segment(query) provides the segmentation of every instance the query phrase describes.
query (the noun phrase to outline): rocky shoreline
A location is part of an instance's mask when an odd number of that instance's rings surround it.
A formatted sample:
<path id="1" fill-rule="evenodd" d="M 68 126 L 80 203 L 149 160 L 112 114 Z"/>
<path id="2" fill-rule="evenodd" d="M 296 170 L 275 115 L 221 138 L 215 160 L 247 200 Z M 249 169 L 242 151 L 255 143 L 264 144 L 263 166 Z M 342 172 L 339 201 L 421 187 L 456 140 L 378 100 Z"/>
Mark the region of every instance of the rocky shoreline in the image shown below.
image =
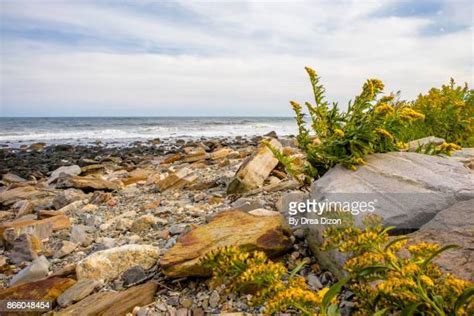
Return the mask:
<path id="1" fill-rule="evenodd" d="M 313 291 L 331 285 L 336 281 L 337 269 L 326 265 L 322 257 L 315 258 L 314 238 L 308 237 L 305 227 L 290 227 L 286 225 L 287 205 L 290 200 L 301 200 L 308 193 L 298 183 L 290 179 L 268 149 L 260 144 L 262 137 L 246 138 L 220 138 L 187 141 L 161 142 L 157 140 L 126 147 L 53 145 L 34 144 L 26 148 L 0 148 L 0 171 L 3 176 L 0 191 L 0 231 L 3 244 L 0 255 L 0 299 L 25 298 L 26 292 L 38 299 L 55 302 L 54 311 L 61 314 L 97 313 L 147 315 L 197 315 L 227 313 L 263 313 L 263 309 L 249 306 L 250 296 L 227 293 L 223 287 L 211 288 L 206 277 L 210 271 L 203 271 L 197 263 L 206 252 L 217 247 L 236 245 L 261 250 L 283 263 L 290 271 L 305 260 L 306 264 L 300 272 Z M 468 151 L 466 155 L 450 159 L 450 165 L 441 160 L 438 164 L 446 183 L 438 191 L 446 194 L 446 205 L 440 206 L 436 213 L 458 202 L 473 206 L 468 200 L 473 197 L 472 171 L 468 171 L 474 155 Z M 333 180 L 330 175 L 315 182 L 313 193 L 345 185 L 350 189 L 358 175 L 376 166 L 375 162 L 352 174 L 347 170 L 334 170 L 339 173 Z M 353 308 L 352 293 L 344 291 L 340 298 L 342 315 L 349 315 Z M 282 138 L 272 144 L 294 150 L 294 138 Z M 465 195 L 454 200 L 449 192 L 450 185 Z M 401 178 L 395 169 L 386 172 L 378 166 L 385 178 L 390 172 L 398 182 Z M 458 179 L 461 173 L 466 182 L 449 183 L 449 176 Z M 411 153 L 402 153 L 400 159 L 406 162 Z M 447 221 L 438 215 L 437 222 L 443 224 Z M 471 241 L 472 235 L 466 235 L 465 241 Z M 470 257 L 472 250 L 461 254 Z M 434 165 L 430 157 L 425 164 Z M 434 202 L 426 200 L 428 206 Z"/>
<path id="2" fill-rule="evenodd" d="M 282 170 L 274 170 L 264 183 L 267 190 L 257 190 L 244 195 L 226 193 L 226 187 L 244 160 L 254 153 L 261 138 L 240 138 L 208 139 L 200 141 L 177 141 L 173 144 L 151 143 L 119 148 L 100 146 L 49 146 L 33 145 L 26 149 L 2 149 L 0 153 L 3 176 L 1 221 L 2 225 L 23 220 L 42 221 L 63 216 L 61 224 L 44 234 L 39 241 L 36 237 L 42 230 L 37 227 L 32 231 L 20 227 L 1 252 L 1 286 L 5 287 L 21 283 L 25 284 L 46 277 L 74 278 L 76 263 L 99 251 L 121 248 L 128 245 L 150 246 L 158 250 L 160 260 L 176 243 L 179 238 L 194 228 L 208 223 L 217 214 L 224 210 L 231 209 L 247 212 L 257 209 L 276 210 L 281 194 L 279 184 L 291 183 L 280 187 L 287 191 L 298 186 L 289 181 Z M 129 260 L 134 262 L 130 268 L 105 280 L 100 273 L 92 277 L 82 278 L 79 294 L 85 297 L 94 292 L 125 291 L 147 282 L 159 284 L 151 302 L 146 302 L 147 306 L 134 310 L 134 314 L 143 315 L 167 314 L 178 315 L 229 312 L 263 312 L 249 306 L 248 297 L 226 292 L 222 288 L 210 289 L 205 278 L 194 277 L 180 278 L 166 276 L 157 265 L 150 266 L 136 259 L 135 253 Z M 318 269 L 317 260 L 310 253 L 301 231 L 297 230 L 288 236 L 289 243 L 281 259 L 291 270 L 304 259 L 309 263 L 300 273 L 307 277 L 310 287 L 316 290 L 335 281 L 332 273 Z M 104 179 L 103 187 L 76 183 L 67 183 L 69 178 L 79 176 Z M 159 175 L 188 170 L 178 177 L 185 179 L 183 183 L 167 183 Z M 57 310 L 72 305 L 78 293 L 64 293 L 69 297 L 59 296 Z M 125 251 L 113 260 L 120 261 Z M 25 269 L 36 266 L 34 273 Z M 109 273 L 110 266 L 102 272 Z M 10 193 L 17 190 L 16 197 Z M 290 144 L 292 139 L 283 140 Z"/>

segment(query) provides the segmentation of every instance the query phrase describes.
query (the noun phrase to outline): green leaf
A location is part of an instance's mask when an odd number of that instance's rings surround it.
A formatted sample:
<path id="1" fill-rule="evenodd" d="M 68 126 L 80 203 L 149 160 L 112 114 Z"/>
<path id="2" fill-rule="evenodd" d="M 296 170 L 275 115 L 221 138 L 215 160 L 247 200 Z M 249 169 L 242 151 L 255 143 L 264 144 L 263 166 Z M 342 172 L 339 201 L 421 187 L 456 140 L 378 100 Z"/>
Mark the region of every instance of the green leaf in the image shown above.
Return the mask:
<path id="1" fill-rule="evenodd" d="M 370 266 L 358 271 L 357 276 L 362 277 L 367 275 L 370 274 L 383 271 L 389 269 L 385 266 Z"/>
<path id="2" fill-rule="evenodd" d="M 409 239 L 409 237 L 405 236 L 401 236 L 403 237 L 396 238 L 394 239 L 385 246 L 384 251 L 386 251 L 394 244 L 400 241 Z"/>
<path id="3" fill-rule="evenodd" d="M 459 296 L 455 303 L 453 316 L 466 302 L 468 302 L 474 295 L 474 286 L 473 286 L 466 288 L 463 293 Z"/>
<path id="4" fill-rule="evenodd" d="M 416 302 L 408 305 L 401 311 L 400 316 L 410 316 L 414 315 L 414 314 L 417 310 L 418 306 L 422 304 L 418 302 L 417 304 Z"/>
<path id="5" fill-rule="evenodd" d="M 341 315 L 337 304 L 333 304 L 329 306 L 326 312 L 326 315 L 329 316 L 339 316 Z"/>
<path id="6" fill-rule="evenodd" d="M 290 273 L 289 277 L 291 278 L 295 276 L 307 263 L 304 259 L 303 261 L 298 264 Z"/>
<path id="7" fill-rule="evenodd" d="M 461 248 L 457 245 L 447 245 L 432 253 L 421 265 L 422 269 L 426 268 L 427 265 L 437 256 L 443 252 L 454 248 Z"/>
<path id="8" fill-rule="evenodd" d="M 321 308 L 324 311 L 328 310 L 331 300 L 339 294 L 342 288 L 351 278 L 351 275 L 347 277 L 342 279 L 330 287 L 330 288 L 326 293 L 323 298 Z"/>
<path id="9" fill-rule="evenodd" d="M 373 314 L 373 316 L 381 316 L 385 315 L 385 314 L 389 308 L 385 308 L 381 310 L 376 312 L 376 313 Z"/>

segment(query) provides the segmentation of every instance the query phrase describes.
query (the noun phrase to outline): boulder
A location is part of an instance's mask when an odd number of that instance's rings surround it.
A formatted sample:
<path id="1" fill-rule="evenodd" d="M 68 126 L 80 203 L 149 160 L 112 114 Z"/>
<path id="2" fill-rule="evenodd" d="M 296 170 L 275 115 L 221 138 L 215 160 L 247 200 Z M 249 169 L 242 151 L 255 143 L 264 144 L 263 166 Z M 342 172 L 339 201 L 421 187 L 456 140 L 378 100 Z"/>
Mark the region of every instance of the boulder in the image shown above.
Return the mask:
<path id="1" fill-rule="evenodd" d="M 210 154 L 210 158 L 213 160 L 218 160 L 223 159 L 230 155 L 233 151 L 232 149 L 228 148 L 222 148 L 214 151 Z"/>
<path id="2" fill-rule="evenodd" d="M 376 214 L 382 216 L 385 226 L 394 226 L 399 229 L 417 229 L 429 221 L 439 212 L 460 201 L 474 198 L 474 175 L 461 163 L 453 159 L 408 152 L 392 152 L 394 153 L 375 154 L 368 156 L 366 164 L 353 171 L 338 165 L 330 170 L 322 177 L 313 183 L 311 190 L 310 199 L 315 201 L 356 202 L 373 202 Z M 361 218 L 358 214 L 354 214 L 357 221 Z M 314 212 L 306 214 L 314 217 Z"/>
<path id="3" fill-rule="evenodd" d="M 185 157 L 184 156 L 184 161 L 190 163 L 198 161 L 205 160 L 209 158 L 209 155 L 203 148 L 199 147 L 187 153 Z"/>
<path id="4" fill-rule="evenodd" d="M 52 232 L 53 231 L 58 230 L 65 229 L 70 227 L 70 222 L 69 217 L 62 215 L 57 215 L 40 220 L 24 219 L 16 219 L 18 220 L 4 222 L 0 224 L 0 239 L 2 239 L 8 243 L 10 243 L 22 234 L 25 233 L 30 234 L 36 236 L 40 240 L 48 239 Z"/>
<path id="5" fill-rule="evenodd" d="M 234 177 L 229 184 L 227 188 L 227 194 L 242 193 L 262 186 L 265 180 L 271 172 L 278 164 L 278 159 L 274 157 L 272 151 L 264 144 L 260 144 L 255 154 L 254 154 L 245 160 L 240 167 Z M 283 146 L 275 139 L 272 139 L 269 143 L 275 148 L 279 149 Z"/>
<path id="6" fill-rule="evenodd" d="M 19 176 L 12 173 L 7 173 L 3 175 L 2 179 L 3 183 L 7 184 L 18 183 L 23 183 L 27 182 L 27 180 Z"/>
<path id="7" fill-rule="evenodd" d="M 238 246 L 249 251 L 256 250 L 263 251 L 272 257 L 278 256 L 286 251 L 291 247 L 290 232 L 287 226 L 285 225 L 281 216 L 256 216 L 237 210 L 229 210 L 217 214 L 208 224 L 198 227 L 179 238 L 177 242 L 160 260 L 160 264 L 165 274 L 172 277 L 199 276 L 207 276 L 211 272 L 199 265 L 199 260 L 208 252 L 215 249 L 227 246 Z"/>
<path id="8" fill-rule="evenodd" d="M 149 245 L 127 245 L 100 251 L 94 253 L 77 263 L 76 272 L 78 280 L 85 278 L 96 280 L 110 281 L 115 279 L 121 274 L 127 270 L 135 266 L 140 266 L 147 270 L 154 266 L 157 262 L 159 255 L 159 248 Z"/>
<path id="9" fill-rule="evenodd" d="M 376 154 L 368 156 L 366 164 L 354 172 L 338 165 L 312 184 L 309 201 L 304 201 L 307 206 L 311 203 L 337 202 L 348 203 L 357 202 L 360 208 L 352 208 L 356 225 L 361 225 L 361 220 L 365 214 L 373 213 L 382 217 L 384 226 L 395 226 L 394 233 L 404 233 L 416 230 L 428 223 L 439 213 L 460 202 L 474 198 L 474 175 L 461 163 L 454 159 L 408 152 L 393 152 L 395 153 Z M 347 257 L 337 251 L 323 252 L 319 250 L 323 241 L 322 234 L 326 225 L 307 225 L 307 238 L 309 246 L 320 262 L 321 266 L 329 270 L 337 277 L 341 276 L 340 267 Z M 289 220 L 297 218 L 321 219 L 328 216 L 310 212 L 307 207 L 305 212 L 294 215 L 285 212 Z M 369 202 L 373 202 L 374 212 L 367 211 Z M 366 203 L 366 212 L 362 212 L 362 202 Z M 470 216 L 465 215 L 458 217 L 462 220 Z M 290 200 L 283 203 L 288 204 Z"/>
<path id="10" fill-rule="evenodd" d="M 81 172 L 81 168 L 77 165 L 72 165 L 70 166 L 64 166 L 60 167 L 53 171 L 48 179 L 48 184 L 50 184 L 54 182 L 63 174 L 71 176 L 76 176 L 80 174 Z"/>
<path id="11" fill-rule="evenodd" d="M 434 262 L 438 264 L 444 271 L 454 274 L 463 279 L 474 281 L 474 267 L 471 262 L 474 262 L 474 250 L 472 246 L 474 243 L 474 219 L 473 215 L 474 207 L 474 199 L 460 202 L 440 212 L 430 221 L 426 224 L 422 226 L 420 230 L 409 235 L 412 243 L 420 242 L 424 241 L 437 243 L 443 246 L 451 244 L 460 246 L 460 248 L 450 249 L 434 259 Z"/>
<path id="12" fill-rule="evenodd" d="M 83 299 L 92 293 L 96 288 L 100 286 L 101 283 L 95 280 L 86 279 L 82 279 L 77 282 L 72 286 L 65 291 L 57 298 L 57 302 L 61 307 L 65 307 L 79 301 Z"/>

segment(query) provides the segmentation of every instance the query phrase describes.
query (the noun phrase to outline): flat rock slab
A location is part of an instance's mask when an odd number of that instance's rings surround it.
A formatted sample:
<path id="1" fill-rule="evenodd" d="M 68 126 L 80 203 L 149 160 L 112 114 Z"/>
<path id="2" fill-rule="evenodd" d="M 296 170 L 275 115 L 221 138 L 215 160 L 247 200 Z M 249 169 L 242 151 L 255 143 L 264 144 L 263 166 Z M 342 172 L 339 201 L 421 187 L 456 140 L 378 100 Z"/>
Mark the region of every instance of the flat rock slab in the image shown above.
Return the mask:
<path id="1" fill-rule="evenodd" d="M 75 280 L 69 278 L 53 277 L 42 280 L 14 286 L 4 289 L 0 289 L 0 300 L 29 300 L 48 301 L 53 302 L 66 290 L 75 284 Z"/>
<path id="2" fill-rule="evenodd" d="M 81 300 L 91 294 L 101 283 L 95 280 L 86 279 L 82 279 L 77 282 L 72 286 L 62 293 L 57 299 L 58 304 L 62 307 L 65 307 L 71 304 Z"/>
<path id="3" fill-rule="evenodd" d="M 165 274 L 172 277 L 199 276 L 207 276 L 211 272 L 199 265 L 200 258 L 210 251 L 219 248 L 227 246 L 237 246 L 249 251 L 256 250 L 264 251 L 268 256 L 276 256 L 282 254 L 291 247 L 290 232 L 281 216 L 256 216 L 237 210 L 228 210 L 218 214 L 207 224 L 199 227 L 179 238 L 177 242 L 163 257 L 159 262 Z"/>
<path id="4" fill-rule="evenodd" d="M 135 306 L 143 306 L 152 303 L 158 286 L 155 282 L 150 281 L 148 283 L 130 288 L 128 290 L 121 292 L 100 292 L 89 296 L 77 303 L 65 309 L 59 311 L 56 315 L 75 315 L 79 316 L 86 315 L 108 315 L 113 316 L 120 315 L 124 315 L 132 311 Z"/>
<path id="5" fill-rule="evenodd" d="M 73 188 L 87 190 L 97 190 L 114 191 L 119 190 L 123 187 L 120 183 L 109 181 L 98 177 L 88 176 L 75 176 L 69 177 L 63 179 L 59 178 L 57 187 L 62 188 Z"/>
<path id="6" fill-rule="evenodd" d="M 331 201 L 375 201 L 375 213 L 383 217 L 385 226 L 394 226 L 401 229 L 417 229 L 429 221 L 440 211 L 449 207 L 457 202 L 474 198 L 474 175 L 461 163 L 453 159 L 408 152 L 392 152 L 394 153 L 375 154 L 367 157 L 367 163 L 355 172 L 341 166 L 337 166 L 329 171 L 321 178 L 313 183 L 311 190 L 310 199 L 320 201 L 327 199 Z M 355 216 L 357 221 L 362 216 Z"/>
<path id="7" fill-rule="evenodd" d="M 76 268 L 76 272 L 78 280 L 86 278 L 96 280 L 108 281 L 116 279 L 122 273 L 135 266 L 140 266 L 145 270 L 152 268 L 157 262 L 159 255 L 159 250 L 157 247 L 149 245 L 126 245 L 118 247 L 100 251 L 93 253 L 79 262 Z"/>

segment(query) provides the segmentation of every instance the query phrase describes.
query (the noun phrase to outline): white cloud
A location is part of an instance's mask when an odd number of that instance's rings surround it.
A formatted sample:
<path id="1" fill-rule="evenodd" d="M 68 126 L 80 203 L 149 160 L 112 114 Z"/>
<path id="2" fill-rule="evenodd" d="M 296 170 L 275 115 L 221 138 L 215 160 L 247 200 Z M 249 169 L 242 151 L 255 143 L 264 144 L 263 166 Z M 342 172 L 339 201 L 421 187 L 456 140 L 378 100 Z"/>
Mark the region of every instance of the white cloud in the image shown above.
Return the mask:
<path id="1" fill-rule="evenodd" d="M 419 92 L 446 82 L 452 76 L 459 81 L 472 82 L 472 28 L 449 33 L 426 36 L 421 35 L 424 28 L 433 24 L 433 17 L 386 17 L 372 14 L 391 3 L 378 1 L 306 2 L 281 2 L 217 3 L 186 1 L 179 2 L 194 19 L 186 20 L 181 16 L 163 18 L 145 10 L 131 10 L 127 7 L 106 7 L 87 2 L 54 3 L 29 3 L 8 2 L 3 10 L 7 18 L 28 21 L 30 29 L 40 28 L 82 35 L 77 41 L 54 41 L 54 37 L 28 40 L 18 36 L 2 39 L 1 67 L 1 102 L 0 115 L 281 115 L 290 115 L 287 100 L 292 99 L 303 101 L 311 97 L 303 66 L 313 65 L 322 76 L 331 100 L 340 100 L 342 106 L 356 94 L 366 77 L 378 77 L 385 82 L 388 91 L 401 89 L 403 97 L 412 98 Z M 455 5 L 452 9 L 447 2 L 445 10 L 463 16 Z M 174 54 L 159 52 L 162 47 L 175 49 Z M 21 29 L 25 29 L 25 25 L 12 25 Z"/>

